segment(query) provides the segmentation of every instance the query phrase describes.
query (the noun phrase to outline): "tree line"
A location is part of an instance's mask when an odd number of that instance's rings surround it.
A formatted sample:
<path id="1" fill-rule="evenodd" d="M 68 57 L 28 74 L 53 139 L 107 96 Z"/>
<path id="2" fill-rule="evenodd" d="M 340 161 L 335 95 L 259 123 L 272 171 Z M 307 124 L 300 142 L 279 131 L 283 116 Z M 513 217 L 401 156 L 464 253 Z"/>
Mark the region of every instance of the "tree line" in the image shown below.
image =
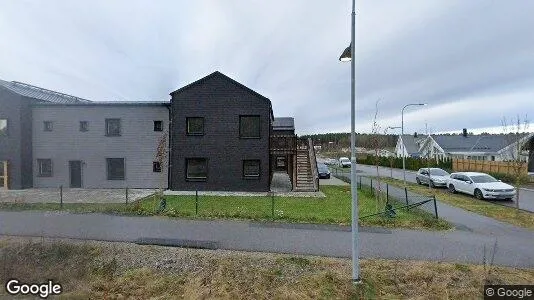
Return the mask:
<path id="1" fill-rule="evenodd" d="M 333 147 L 338 148 L 345 148 L 350 147 L 350 133 L 323 133 L 325 134 L 320 134 L 304 135 L 300 137 L 305 138 L 310 138 L 314 141 L 314 145 L 319 145 L 323 148 Z M 397 141 L 397 134 L 386 134 L 388 135 L 378 134 L 356 133 L 356 146 L 361 147 L 372 149 L 377 142 L 385 148 L 395 148 Z"/>

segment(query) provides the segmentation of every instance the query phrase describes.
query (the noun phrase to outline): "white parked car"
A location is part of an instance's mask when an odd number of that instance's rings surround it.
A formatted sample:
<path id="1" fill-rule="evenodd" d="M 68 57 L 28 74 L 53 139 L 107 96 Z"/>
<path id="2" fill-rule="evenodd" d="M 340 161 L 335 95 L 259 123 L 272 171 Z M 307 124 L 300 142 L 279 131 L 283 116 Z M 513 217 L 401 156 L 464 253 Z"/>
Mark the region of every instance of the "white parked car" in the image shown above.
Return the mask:
<path id="1" fill-rule="evenodd" d="M 340 159 L 339 157 L 339 166 L 343 168 L 347 167 L 351 167 L 351 162 L 349 158 L 345 157 L 341 157 Z"/>
<path id="2" fill-rule="evenodd" d="M 511 200 L 515 195 L 515 188 L 512 186 L 502 182 L 487 174 L 475 172 L 460 172 L 456 173 L 452 173 L 447 183 L 448 190 L 453 193 L 460 192 L 475 196 L 478 199 L 504 199 Z"/>
<path id="3" fill-rule="evenodd" d="M 327 165 L 335 165 L 339 162 L 335 159 L 333 158 L 329 158 L 327 159 L 323 162 Z"/>

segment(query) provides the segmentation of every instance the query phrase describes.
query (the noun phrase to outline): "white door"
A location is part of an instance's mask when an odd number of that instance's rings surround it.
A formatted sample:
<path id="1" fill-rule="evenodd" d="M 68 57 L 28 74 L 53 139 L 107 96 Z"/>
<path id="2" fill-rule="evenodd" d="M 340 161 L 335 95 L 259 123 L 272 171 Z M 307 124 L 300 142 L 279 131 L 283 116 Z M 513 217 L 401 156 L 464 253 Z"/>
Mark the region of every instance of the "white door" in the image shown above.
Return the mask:
<path id="1" fill-rule="evenodd" d="M 468 191 L 468 189 L 467 184 L 468 186 L 467 180 L 468 180 L 466 176 L 462 175 L 457 175 L 457 179 L 455 182 L 455 186 L 456 190 L 462 192 L 467 193 Z"/>
<path id="2" fill-rule="evenodd" d="M 465 188 L 465 192 L 469 194 L 474 195 L 475 185 L 473 181 L 469 177 L 465 176 L 466 178 Z"/>

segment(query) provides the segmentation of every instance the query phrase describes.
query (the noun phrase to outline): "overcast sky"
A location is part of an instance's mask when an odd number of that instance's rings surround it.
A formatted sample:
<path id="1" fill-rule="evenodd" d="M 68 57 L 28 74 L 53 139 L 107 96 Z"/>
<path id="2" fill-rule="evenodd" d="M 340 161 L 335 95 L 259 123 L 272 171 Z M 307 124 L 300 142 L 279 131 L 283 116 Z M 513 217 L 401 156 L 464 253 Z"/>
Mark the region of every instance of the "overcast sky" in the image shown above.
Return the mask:
<path id="1" fill-rule="evenodd" d="M 339 63 L 338 57 L 350 41 L 350 0 L 246 0 L 144 1 L 0 0 L 0 79 L 25 82 L 97 101 L 168 101 L 170 92 L 218 70 L 271 99 L 275 116 L 295 116 L 298 134 L 350 131 L 350 63 Z M 502 117 L 534 118 L 534 1 L 518 0 L 357 0 L 357 131 L 370 132 L 377 99 L 380 127 L 401 126 L 401 107 L 409 103 L 426 102 L 429 106 L 406 108 L 405 133 L 425 132 L 427 123 L 430 132 L 470 130 L 495 127 L 500 130 Z"/>

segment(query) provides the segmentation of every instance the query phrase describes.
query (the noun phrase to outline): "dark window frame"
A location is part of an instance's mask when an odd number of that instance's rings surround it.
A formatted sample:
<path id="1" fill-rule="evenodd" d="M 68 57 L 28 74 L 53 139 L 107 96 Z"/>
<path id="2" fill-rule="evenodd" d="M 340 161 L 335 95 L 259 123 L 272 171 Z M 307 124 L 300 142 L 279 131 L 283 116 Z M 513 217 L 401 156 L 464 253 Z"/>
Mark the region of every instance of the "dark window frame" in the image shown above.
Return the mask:
<path id="1" fill-rule="evenodd" d="M 85 132 L 89 131 L 89 122 L 87 121 L 80 121 L 79 124 L 79 131 L 81 132 Z"/>
<path id="2" fill-rule="evenodd" d="M 105 121 L 105 135 L 109 137 L 120 136 L 122 135 L 122 123 L 120 118 L 106 118 Z M 118 121 L 118 133 L 110 133 L 109 130 L 109 123 L 113 121 Z"/>
<path id="3" fill-rule="evenodd" d="M 244 159 L 242 162 L 242 177 L 245 179 L 259 179 L 261 176 L 261 160 L 259 159 Z M 254 162 L 258 164 L 258 174 L 256 175 L 247 175 L 245 172 L 245 164 L 248 162 Z"/>
<path id="4" fill-rule="evenodd" d="M 5 121 L 5 128 L 4 130 L 0 130 L 0 136 L 8 136 L 9 134 L 9 119 L 7 118 L 0 118 L 0 121 Z"/>
<path id="5" fill-rule="evenodd" d="M 53 168 L 52 159 L 37 159 L 38 175 L 38 177 L 53 177 Z M 42 163 L 46 163 L 45 162 L 49 163 L 49 172 L 43 172 Z"/>
<path id="6" fill-rule="evenodd" d="M 161 173 L 162 171 L 161 163 L 157 161 L 154 161 L 152 165 L 153 167 L 153 173 Z"/>
<path id="7" fill-rule="evenodd" d="M 259 115 L 239 115 L 239 138 L 242 139 L 261 139 L 261 116 Z M 249 117 L 253 117 L 258 119 L 258 135 L 256 136 L 244 136 L 242 130 L 242 119 L 245 118 L 251 118 Z"/>
<path id="8" fill-rule="evenodd" d="M 206 182 L 209 176 L 209 159 L 204 157 L 187 157 L 189 158 L 185 158 L 185 180 L 187 181 L 200 182 Z M 206 176 L 204 177 L 189 177 L 188 171 L 189 163 L 190 160 L 204 160 L 206 165 L 205 167 L 206 171 Z"/>
<path id="9" fill-rule="evenodd" d="M 53 121 L 43 121 L 43 131 L 48 132 L 52 132 L 53 130 Z"/>
<path id="10" fill-rule="evenodd" d="M 108 181 L 124 181 L 126 178 L 126 173 L 125 158 L 106 158 L 106 177 Z M 113 174 L 110 174 L 110 161 L 113 160 L 122 160 L 122 176 L 110 176 Z"/>
<path id="11" fill-rule="evenodd" d="M 153 131 L 156 132 L 163 132 L 163 126 L 164 128 L 163 121 L 161 120 L 154 120 L 153 123 Z"/>
<path id="12" fill-rule="evenodd" d="M 201 136 L 205 135 L 205 118 L 203 117 L 186 117 L 186 135 L 191 136 Z M 191 132 L 189 126 L 189 121 L 194 119 L 198 119 L 202 120 L 202 131 L 196 132 Z"/>

